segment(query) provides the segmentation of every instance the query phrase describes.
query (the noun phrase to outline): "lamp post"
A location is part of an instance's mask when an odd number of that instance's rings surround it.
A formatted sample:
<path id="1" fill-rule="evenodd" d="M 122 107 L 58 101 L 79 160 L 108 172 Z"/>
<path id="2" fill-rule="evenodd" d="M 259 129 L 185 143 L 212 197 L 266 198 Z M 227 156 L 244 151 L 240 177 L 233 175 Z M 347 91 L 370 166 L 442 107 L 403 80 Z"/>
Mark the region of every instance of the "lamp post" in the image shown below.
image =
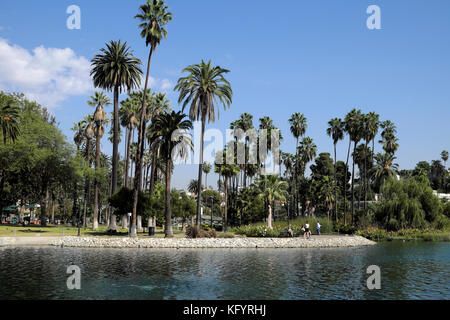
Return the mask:
<path id="1" fill-rule="evenodd" d="M 211 203 L 211 208 L 210 212 L 211 218 L 211 230 L 213 227 L 213 198 L 214 200 L 213 196 L 210 197 Z"/>
<path id="2" fill-rule="evenodd" d="M 78 231 L 78 237 L 80 237 L 80 230 L 81 224 L 80 226 L 81 211 L 80 213 L 81 209 L 82 208 L 78 208 L 78 215 L 77 219 Z"/>
<path id="3" fill-rule="evenodd" d="M 129 212 L 127 215 L 128 215 L 128 224 L 129 226 L 128 231 L 128 235 L 130 238 L 131 230 L 131 222 L 130 224 L 131 220 L 131 215 L 133 214 Z"/>

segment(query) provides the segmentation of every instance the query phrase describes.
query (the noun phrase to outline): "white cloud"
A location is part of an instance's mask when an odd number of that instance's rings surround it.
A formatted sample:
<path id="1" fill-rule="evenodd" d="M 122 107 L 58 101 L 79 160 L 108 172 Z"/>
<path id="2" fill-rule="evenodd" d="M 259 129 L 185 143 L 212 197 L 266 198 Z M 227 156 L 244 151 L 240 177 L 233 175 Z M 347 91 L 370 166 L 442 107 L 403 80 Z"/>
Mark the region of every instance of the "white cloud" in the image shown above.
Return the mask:
<path id="1" fill-rule="evenodd" d="M 150 75 L 149 82 L 149 87 L 151 88 L 152 92 L 155 91 L 163 91 L 161 92 L 168 93 L 172 89 L 174 85 L 173 84 L 170 80 L 165 78 L 163 79 L 155 78 L 151 76 Z M 141 83 L 142 87 L 144 87 L 145 81 L 145 75 L 143 75 Z"/>
<path id="2" fill-rule="evenodd" d="M 30 99 L 35 100 L 46 107 L 53 108 L 58 106 L 69 97 L 75 95 L 83 95 L 93 90 L 92 82 L 90 78 L 90 63 L 86 58 L 79 56 L 70 48 L 61 49 L 57 48 L 47 48 L 40 46 L 36 48 L 31 52 L 19 46 L 9 44 L 7 40 L 0 38 L 0 87 L 11 91 L 22 92 Z"/>

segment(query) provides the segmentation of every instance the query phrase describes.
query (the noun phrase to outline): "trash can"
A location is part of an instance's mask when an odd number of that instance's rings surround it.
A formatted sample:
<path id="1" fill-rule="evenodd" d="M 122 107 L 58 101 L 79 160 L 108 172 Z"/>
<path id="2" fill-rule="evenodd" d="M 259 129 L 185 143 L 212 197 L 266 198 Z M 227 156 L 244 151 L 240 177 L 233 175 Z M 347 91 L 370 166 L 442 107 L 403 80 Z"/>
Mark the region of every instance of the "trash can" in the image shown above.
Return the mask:
<path id="1" fill-rule="evenodd" d="M 155 227 L 149 227 L 149 236 L 154 236 L 155 234 Z"/>

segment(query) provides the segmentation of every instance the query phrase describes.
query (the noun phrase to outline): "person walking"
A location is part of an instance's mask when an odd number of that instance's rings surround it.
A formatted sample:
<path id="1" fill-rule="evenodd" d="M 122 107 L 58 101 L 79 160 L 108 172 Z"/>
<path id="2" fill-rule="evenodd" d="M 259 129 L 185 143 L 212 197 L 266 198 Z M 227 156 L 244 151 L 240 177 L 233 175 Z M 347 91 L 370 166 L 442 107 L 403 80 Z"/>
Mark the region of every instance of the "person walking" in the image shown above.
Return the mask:
<path id="1" fill-rule="evenodd" d="M 321 234 L 320 231 L 321 226 L 318 220 L 316 227 L 318 236 L 319 235 Z"/>
<path id="2" fill-rule="evenodd" d="M 305 227 L 305 233 L 308 240 L 311 236 L 310 227 L 310 226 L 308 222 L 306 222 Z"/>

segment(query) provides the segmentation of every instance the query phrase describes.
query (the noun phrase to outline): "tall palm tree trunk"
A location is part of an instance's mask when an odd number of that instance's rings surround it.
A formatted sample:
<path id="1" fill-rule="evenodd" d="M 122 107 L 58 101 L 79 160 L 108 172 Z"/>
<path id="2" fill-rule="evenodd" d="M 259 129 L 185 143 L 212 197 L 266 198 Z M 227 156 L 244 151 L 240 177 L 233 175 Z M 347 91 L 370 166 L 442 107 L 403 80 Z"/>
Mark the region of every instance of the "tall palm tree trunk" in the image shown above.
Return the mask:
<path id="1" fill-rule="evenodd" d="M 115 194 L 117 189 L 117 184 L 118 164 L 119 158 L 118 160 L 119 155 L 118 151 L 119 139 L 119 86 L 115 86 L 114 91 L 114 116 L 113 123 L 114 121 L 113 140 L 113 146 L 112 169 L 112 194 Z"/>
<path id="2" fill-rule="evenodd" d="M 165 237 L 173 237 L 172 221 L 171 202 L 170 188 L 171 184 L 171 160 L 170 155 L 167 155 L 166 166 L 166 180 L 165 199 L 166 203 L 165 208 Z"/>
<path id="3" fill-rule="evenodd" d="M 351 205 L 351 223 L 355 222 L 354 221 L 354 203 L 355 199 L 354 188 L 354 180 L 355 162 L 355 158 L 356 144 L 356 140 L 354 143 L 353 155 L 352 171 L 352 176 L 351 195 L 352 200 Z"/>
<path id="4" fill-rule="evenodd" d="M 364 164 L 364 210 L 366 214 L 367 212 L 367 198 L 368 188 L 367 171 L 367 154 L 365 155 Z M 367 152 L 368 144 L 367 140 L 366 142 L 366 151 L 364 152 Z"/>
<path id="5" fill-rule="evenodd" d="M 272 206 L 270 202 L 268 202 L 268 214 L 267 223 L 268 229 L 273 230 L 272 223 Z"/>
<path id="6" fill-rule="evenodd" d="M 198 188 L 197 193 L 198 191 L 197 200 L 197 209 L 196 226 L 200 228 L 201 220 L 201 204 L 202 184 L 203 162 L 203 156 L 204 138 L 205 124 L 206 120 L 206 116 L 204 113 L 202 116 L 202 125 L 201 134 L 200 149 L 199 162 L 198 183 Z"/>
<path id="7" fill-rule="evenodd" d="M 128 187 L 129 169 L 130 152 L 131 134 L 131 130 L 128 126 L 126 130 L 127 139 L 126 146 L 126 161 L 125 165 L 124 182 L 124 186 L 127 187 Z"/>
<path id="8" fill-rule="evenodd" d="M 90 206 L 90 195 L 91 191 L 90 186 L 91 185 L 89 177 L 88 176 L 86 180 L 85 195 L 85 206 L 83 216 L 83 228 L 85 228 L 86 230 L 87 224 L 87 219 L 86 221 L 87 214 L 87 210 Z M 90 149 L 91 151 L 90 144 L 90 139 L 88 139 L 86 144 L 87 152 L 87 160 L 89 168 L 91 168 L 90 155 Z"/>
<path id="9" fill-rule="evenodd" d="M 150 196 L 152 196 L 154 192 L 154 188 L 156 180 L 157 170 L 157 164 L 156 166 L 157 158 L 157 153 L 153 151 L 152 156 L 151 172 L 150 177 L 150 185 L 149 192 Z"/>
<path id="10" fill-rule="evenodd" d="M 337 157 L 336 142 L 334 145 L 334 159 L 335 157 L 334 165 L 334 169 L 335 187 L 335 217 L 337 223 L 338 221 L 338 197 L 337 178 Z"/>
<path id="11" fill-rule="evenodd" d="M 224 216 L 224 232 L 227 232 L 228 223 L 227 219 L 228 205 L 228 177 L 224 177 L 224 193 L 225 199 Z"/>
<path id="12" fill-rule="evenodd" d="M 295 189 L 294 193 L 295 209 L 295 213 L 297 217 L 299 215 L 298 206 L 298 153 L 299 137 L 297 137 L 296 142 L 296 151 L 295 170 Z"/>
<path id="13" fill-rule="evenodd" d="M 344 216 L 344 223 L 346 226 L 347 222 L 347 215 L 346 217 L 347 209 L 346 205 L 347 197 L 347 189 L 346 191 L 347 184 L 347 180 L 348 166 L 350 153 L 351 145 L 351 139 L 349 142 L 348 152 L 347 156 L 345 172 L 344 177 Z"/>
<path id="14" fill-rule="evenodd" d="M 93 225 L 93 230 L 98 230 L 98 211 L 99 213 L 98 206 L 99 188 L 99 184 L 97 178 L 95 178 L 94 181 L 94 204 Z M 100 166 L 100 147 L 101 143 L 99 134 L 97 134 L 96 141 L 96 151 L 95 170 L 97 174 L 98 169 Z"/>
<path id="15" fill-rule="evenodd" d="M 131 221 L 131 229 L 130 236 L 137 236 L 136 226 L 137 212 L 137 208 L 138 196 L 142 182 L 142 170 L 144 149 L 145 135 L 145 129 L 146 107 L 146 101 L 149 78 L 151 61 L 153 50 L 153 46 L 151 46 L 148 59 L 147 71 L 146 78 L 143 95 L 143 101 L 141 109 L 141 116 L 138 133 L 138 145 L 136 159 L 136 165 L 134 186 L 133 195 L 133 207 Z"/>

